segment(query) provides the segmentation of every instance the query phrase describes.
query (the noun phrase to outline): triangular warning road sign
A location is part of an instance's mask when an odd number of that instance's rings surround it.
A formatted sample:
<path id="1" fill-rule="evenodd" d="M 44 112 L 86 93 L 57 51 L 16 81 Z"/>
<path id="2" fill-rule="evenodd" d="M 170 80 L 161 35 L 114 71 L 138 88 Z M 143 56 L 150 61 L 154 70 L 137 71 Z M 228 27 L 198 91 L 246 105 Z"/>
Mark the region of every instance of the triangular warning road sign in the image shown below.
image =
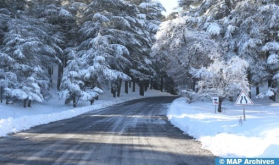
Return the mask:
<path id="1" fill-rule="evenodd" d="M 242 91 L 238 97 L 234 105 L 253 105 L 254 103 L 253 102 L 247 94 L 243 91 Z"/>

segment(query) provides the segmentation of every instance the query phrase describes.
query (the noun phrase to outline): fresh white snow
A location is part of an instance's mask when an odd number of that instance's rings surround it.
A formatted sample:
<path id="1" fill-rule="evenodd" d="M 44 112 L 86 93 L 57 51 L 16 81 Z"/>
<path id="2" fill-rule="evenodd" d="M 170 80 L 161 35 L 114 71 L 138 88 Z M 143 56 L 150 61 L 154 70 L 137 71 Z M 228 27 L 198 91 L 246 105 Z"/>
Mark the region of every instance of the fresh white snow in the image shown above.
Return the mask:
<path id="1" fill-rule="evenodd" d="M 217 23 L 210 23 L 207 28 L 207 32 L 212 35 L 219 35 L 222 29 L 221 28 Z"/>
<path id="2" fill-rule="evenodd" d="M 253 99 L 254 105 L 252 106 L 245 106 L 246 112 L 246 121 L 243 121 L 243 106 L 234 106 L 234 102 L 226 101 L 222 104 L 226 110 L 222 113 L 215 113 L 215 109 L 211 100 L 199 101 L 189 104 L 187 103 L 185 98 L 179 98 L 170 105 L 167 116 L 172 123 L 186 133 L 192 136 L 202 143 L 202 147 L 211 151 L 214 155 L 222 157 L 251 157 L 274 158 L 279 157 L 279 101 L 273 102 L 267 98 L 261 99 Z"/>
<path id="3" fill-rule="evenodd" d="M 77 104 L 78 108 L 73 108 L 72 105 L 64 105 L 64 100 L 60 100 L 55 94 L 50 101 L 41 103 L 33 103 L 31 108 L 23 108 L 23 102 L 18 102 L 11 105 L 6 105 L 3 101 L 2 105 L 0 102 L 0 137 L 8 135 L 10 133 L 15 133 L 20 131 L 25 130 L 38 125 L 45 124 L 55 121 L 74 117 L 92 110 L 96 111 L 106 107 L 130 100 L 147 97 L 160 96 L 171 96 L 168 93 L 155 90 L 149 90 L 145 92 L 145 96 L 140 96 L 138 87 L 136 84 L 136 92 L 131 92 L 131 88 L 129 88 L 129 94 L 124 93 L 124 85 L 122 85 L 121 97 L 117 98 L 113 98 L 111 93 L 108 91 L 101 95 L 100 94 L 99 100 L 95 100 L 94 106 L 93 104 L 91 107 L 89 101 L 85 102 L 81 101 Z"/>

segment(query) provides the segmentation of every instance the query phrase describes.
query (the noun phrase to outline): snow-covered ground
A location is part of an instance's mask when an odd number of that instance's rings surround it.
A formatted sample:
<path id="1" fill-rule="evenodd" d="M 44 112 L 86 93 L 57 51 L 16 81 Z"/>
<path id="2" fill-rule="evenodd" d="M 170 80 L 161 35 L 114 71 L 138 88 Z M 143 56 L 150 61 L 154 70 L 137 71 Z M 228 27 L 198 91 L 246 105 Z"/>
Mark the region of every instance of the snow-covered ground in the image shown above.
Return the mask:
<path id="1" fill-rule="evenodd" d="M 204 101 L 199 101 L 189 104 L 185 100 L 184 98 L 179 98 L 173 102 L 170 106 L 167 114 L 170 121 L 176 126 L 186 133 L 192 136 L 202 143 L 202 147 L 211 151 L 214 155 L 222 157 L 250 157 L 273 158 L 279 158 L 279 101 L 274 102 L 266 98 L 264 99 L 253 99 L 254 105 L 250 106 L 245 106 L 246 112 L 246 121 L 241 121 L 240 118 L 243 114 L 243 110 L 242 106 L 234 106 L 234 102 L 225 101 L 224 104 L 225 112 L 215 114 L 215 109 L 210 100 Z"/>
<path id="2" fill-rule="evenodd" d="M 89 102 L 79 102 L 76 109 L 71 106 L 73 105 L 65 105 L 63 100 L 59 100 L 58 96 L 54 95 L 52 100 L 42 103 L 33 103 L 31 108 L 23 108 L 23 102 L 18 102 L 12 105 L 6 105 L 3 101 L 2 105 L 0 102 L 0 137 L 5 136 L 10 133 L 13 133 L 28 129 L 37 125 L 46 124 L 55 121 L 70 118 L 92 110 L 99 110 L 106 107 L 126 101 L 140 98 L 158 96 L 171 96 L 167 93 L 154 90 L 149 90 L 146 92 L 144 97 L 139 95 L 138 88 L 136 86 L 136 92 L 131 92 L 131 88 L 129 88 L 129 94 L 126 94 L 122 89 L 121 93 L 121 97 L 117 98 L 113 98 L 111 93 L 108 91 L 99 97 L 99 100 L 95 100 L 94 106 L 93 104 L 91 107 Z M 124 85 L 121 86 L 124 88 Z"/>

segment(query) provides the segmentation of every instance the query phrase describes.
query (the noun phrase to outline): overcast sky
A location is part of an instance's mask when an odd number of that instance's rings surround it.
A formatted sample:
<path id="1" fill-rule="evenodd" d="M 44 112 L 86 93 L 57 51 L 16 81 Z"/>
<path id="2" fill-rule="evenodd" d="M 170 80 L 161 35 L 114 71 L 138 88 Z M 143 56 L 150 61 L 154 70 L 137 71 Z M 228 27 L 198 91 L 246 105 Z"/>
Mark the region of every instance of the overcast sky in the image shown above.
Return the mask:
<path id="1" fill-rule="evenodd" d="M 161 3 L 164 7 L 166 9 L 166 13 L 164 13 L 162 14 L 167 15 L 173 11 L 173 7 L 174 8 L 178 6 L 177 0 L 158 0 L 160 3 L 161 1 Z"/>

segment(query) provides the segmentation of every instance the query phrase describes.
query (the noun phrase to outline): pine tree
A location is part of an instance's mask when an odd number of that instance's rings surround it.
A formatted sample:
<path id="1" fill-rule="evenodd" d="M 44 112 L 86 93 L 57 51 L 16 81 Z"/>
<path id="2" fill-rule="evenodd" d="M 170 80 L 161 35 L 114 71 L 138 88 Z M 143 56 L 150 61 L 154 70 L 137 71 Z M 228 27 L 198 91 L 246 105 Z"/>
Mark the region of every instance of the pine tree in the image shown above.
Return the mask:
<path id="1" fill-rule="evenodd" d="M 97 0 L 87 5 L 83 16 L 84 20 L 78 33 L 79 35 L 78 41 L 81 43 L 76 47 L 77 53 L 77 57 L 83 59 L 87 59 L 88 63 L 87 65 L 82 67 L 91 67 L 95 62 L 90 62 L 98 56 L 103 58 L 108 68 L 119 72 L 116 81 L 113 77 L 110 81 L 112 87 L 117 87 L 114 90 L 120 89 L 121 80 L 129 80 L 128 76 L 135 78 L 145 78 L 157 72 L 152 67 L 152 62 L 149 57 L 152 42 L 154 42 L 154 36 L 157 30 L 159 23 L 157 19 L 161 16 L 159 13 L 161 7 L 159 3 L 150 3 L 149 6 L 150 10 L 143 9 L 143 6 L 148 4 L 142 1 L 101 1 Z M 142 6 L 143 12 L 150 14 L 147 19 L 147 15 L 139 12 L 137 5 Z M 96 82 L 96 80 L 92 80 L 91 81 Z"/>
<path id="2" fill-rule="evenodd" d="M 153 47 L 153 54 L 157 60 L 163 62 L 161 66 L 164 66 L 163 70 L 164 69 L 170 77 L 172 77 L 178 88 L 183 89 L 187 86 L 186 88 L 190 89 L 194 89 L 196 84 L 196 79 L 192 77 L 189 71 L 193 68 L 197 69 L 203 66 L 206 66 L 210 64 L 210 60 L 220 56 L 220 48 L 218 44 L 213 40 L 210 37 L 206 32 L 201 31 L 197 31 L 187 27 L 187 20 L 190 18 L 186 17 L 180 17 L 176 19 L 164 22 L 161 26 L 160 30 L 157 34 L 157 40 Z"/>
<path id="3" fill-rule="evenodd" d="M 145 1 L 137 1 L 138 7 L 131 2 L 129 3 L 121 1 L 95 1 L 90 5 L 93 9 L 97 10 L 98 13 L 93 16 L 104 19 L 106 20 L 98 20 L 101 21 L 106 21 L 107 23 L 103 24 L 99 24 L 100 31 L 102 35 L 106 35 L 111 36 L 110 38 L 111 42 L 119 44 L 127 48 L 129 52 L 130 56 L 127 58 L 133 65 L 132 69 L 124 71 L 127 74 L 135 78 L 141 78 L 148 77 L 155 72 L 152 67 L 152 63 L 149 56 L 152 43 L 154 42 L 154 35 L 158 28 L 161 8 L 160 4 L 153 2 L 148 3 Z M 143 7 L 148 6 L 147 9 Z"/>
<path id="4" fill-rule="evenodd" d="M 141 51 L 136 52 L 136 51 L 132 49 L 131 53 L 133 57 L 133 66 L 135 66 L 138 68 L 133 68 L 132 72 L 132 76 L 136 78 L 140 78 L 145 79 L 150 77 L 150 75 L 154 77 L 155 76 L 157 75 L 159 71 L 155 69 L 154 65 L 156 64 L 150 55 L 151 53 L 151 48 L 153 44 L 154 44 L 156 40 L 155 36 L 158 30 L 159 30 L 159 26 L 163 18 L 161 12 L 165 10 L 163 6 L 159 2 L 155 1 L 145 0 L 139 0 L 135 2 L 134 2 L 138 7 L 140 13 L 136 15 L 140 20 L 141 21 L 145 23 L 142 27 L 139 27 L 143 33 L 145 38 L 149 38 L 149 41 L 138 48 Z M 140 73 L 144 73 L 145 75 L 140 74 Z M 144 28 L 144 30 L 141 29 Z M 138 34 L 141 35 L 143 34 Z"/>
<path id="5" fill-rule="evenodd" d="M 55 48 L 57 58 L 56 63 L 52 63 L 52 65 L 49 65 L 49 70 L 53 70 L 58 64 L 58 69 L 57 88 L 59 89 L 62 77 L 64 67 L 66 67 L 68 58 L 64 52 L 63 54 L 63 50 L 76 44 L 77 33 L 78 27 L 77 17 L 78 13 L 85 4 L 81 3 L 78 3 L 74 1 L 61 1 L 59 0 L 54 2 L 50 0 L 42 1 L 36 0 L 29 3 L 29 10 L 27 11 L 29 15 L 36 15 L 40 19 L 51 25 L 53 28 L 50 30 L 52 31 L 54 40 L 48 42 L 54 43 L 53 48 Z M 50 73 L 49 77 L 52 79 L 52 75 Z"/>
<path id="6" fill-rule="evenodd" d="M 65 69 L 62 79 L 60 97 L 66 99 L 66 103 L 73 99 L 73 106 L 76 107 L 79 99 L 86 101 L 90 101 L 92 103 L 96 97 L 98 97 L 102 92 L 101 88 L 107 88 L 111 82 L 120 79 L 129 80 L 130 78 L 128 76 L 121 72 L 111 69 L 105 59 L 102 55 L 104 54 L 102 47 L 99 43 L 104 43 L 104 41 L 99 41 L 104 39 L 100 36 L 93 40 L 97 43 L 92 43 L 92 49 L 88 50 L 89 51 L 76 53 L 75 54 L 74 50 L 69 49 L 69 55 L 70 59 L 66 68 Z"/>
<path id="7" fill-rule="evenodd" d="M 57 60 L 56 54 L 57 54 L 55 42 L 55 36 L 51 32 L 51 26 L 42 21 L 37 19 L 33 17 L 28 16 L 23 13 L 18 11 L 14 19 L 10 19 L 7 24 L 7 32 L 5 33 L 3 42 L 4 46 L 0 49 L 5 54 L 6 58 L 10 63 L 2 67 L 5 71 L 13 73 L 13 80 L 18 80 L 14 82 L 15 86 L 7 86 L 5 89 L 7 96 L 13 98 L 20 100 L 29 100 L 31 105 L 32 100 L 40 102 L 44 99 L 49 99 L 51 96 L 48 89 L 50 85 L 49 79 L 45 71 L 48 64 Z M 32 87 L 27 85 L 30 85 L 28 83 L 32 83 Z"/>
<path id="8" fill-rule="evenodd" d="M 223 25 L 225 29 L 225 34 L 224 38 L 219 42 L 224 41 L 222 45 L 227 52 L 225 55 L 227 59 L 228 58 L 235 55 L 239 56 L 247 61 L 250 65 L 248 69 L 249 71 L 250 84 L 255 85 L 256 87 L 268 81 L 270 86 L 274 88 L 277 86 L 276 81 L 278 80 L 273 81 L 277 69 L 276 62 L 276 57 L 277 51 L 275 45 L 277 45 L 276 28 L 277 27 L 276 23 L 278 10 L 278 6 L 273 3 L 275 2 L 263 1 L 244 1 L 238 3 L 236 8 L 232 12 L 230 16 L 223 20 Z M 257 92 L 260 90 L 257 87 Z"/>

